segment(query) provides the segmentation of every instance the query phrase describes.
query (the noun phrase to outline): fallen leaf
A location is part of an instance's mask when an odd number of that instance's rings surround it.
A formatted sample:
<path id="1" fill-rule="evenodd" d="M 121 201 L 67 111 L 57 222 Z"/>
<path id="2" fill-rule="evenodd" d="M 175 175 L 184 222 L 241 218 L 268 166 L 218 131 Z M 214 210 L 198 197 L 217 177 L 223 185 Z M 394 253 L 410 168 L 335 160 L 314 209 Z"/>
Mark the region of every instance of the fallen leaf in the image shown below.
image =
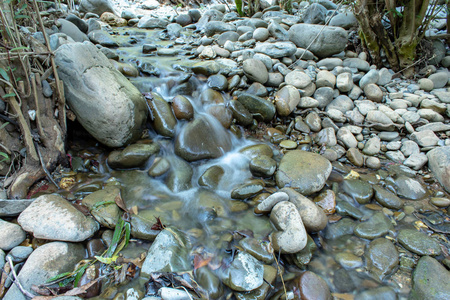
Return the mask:
<path id="1" fill-rule="evenodd" d="M 198 269 L 207 265 L 211 261 L 212 257 L 209 257 L 203 258 L 203 256 L 199 255 L 195 255 L 194 258 L 194 270 Z"/>
<path id="2" fill-rule="evenodd" d="M 114 200 L 118 207 L 119 207 L 123 210 L 127 212 L 128 211 L 124 202 L 123 198 L 121 197 L 121 193 L 119 192 L 120 193 L 116 196 Z"/>

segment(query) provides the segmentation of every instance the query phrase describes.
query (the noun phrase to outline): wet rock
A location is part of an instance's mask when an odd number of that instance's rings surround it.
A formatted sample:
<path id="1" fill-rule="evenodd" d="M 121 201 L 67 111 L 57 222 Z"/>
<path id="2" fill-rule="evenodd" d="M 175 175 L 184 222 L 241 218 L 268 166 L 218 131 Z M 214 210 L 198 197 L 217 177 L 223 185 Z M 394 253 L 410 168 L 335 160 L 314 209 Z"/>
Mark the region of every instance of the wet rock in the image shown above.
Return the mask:
<path id="1" fill-rule="evenodd" d="M 204 290 L 208 292 L 209 297 L 212 299 L 219 299 L 224 293 L 223 289 L 223 285 L 219 278 L 206 266 L 204 267 L 198 268 L 194 270 L 194 274 L 195 278 L 198 283 Z"/>
<path id="2" fill-rule="evenodd" d="M 377 212 L 365 222 L 361 223 L 355 227 L 354 232 L 356 236 L 363 238 L 369 239 L 373 239 L 384 236 L 391 230 L 393 230 L 393 226 L 388 218 L 381 212 Z"/>
<path id="3" fill-rule="evenodd" d="M 274 105 L 269 101 L 263 98 L 252 95 L 247 93 L 243 93 L 238 96 L 238 100 L 250 113 L 266 122 L 267 122 L 273 119 L 276 110 Z"/>
<path id="4" fill-rule="evenodd" d="M 88 12 L 96 14 L 99 16 L 103 14 L 105 12 L 115 13 L 113 3 L 109 0 L 82 0 L 79 7 L 79 11 L 83 13 L 88 13 Z"/>
<path id="5" fill-rule="evenodd" d="M 85 257 L 85 251 L 82 245 L 62 242 L 51 242 L 37 248 L 29 257 L 18 275 L 18 279 L 23 287 L 30 292 L 32 285 L 40 285 L 46 283 L 47 280 L 59 274 L 66 272 L 72 272 L 76 264 Z M 3 299 L 8 300 L 24 300 L 29 299 L 22 294 L 22 293 L 16 285 L 12 285 L 6 294 Z"/>
<path id="6" fill-rule="evenodd" d="M 262 261 L 266 264 L 270 264 L 274 262 L 273 256 L 268 250 L 267 246 L 268 246 L 267 242 L 263 242 L 254 238 L 243 238 L 239 243 L 240 246 L 247 252 L 258 260 Z"/>
<path id="7" fill-rule="evenodd" d="M 156 28 L 165 29 L 169 23 L 167 20 L 161 18 L 150 16 L 143 16 L 139 21 L 137 25 L 138 28 L 153 29 L 158 29 Z"/>
<path id="8" fill-rule="evenodd" d="M 104 189 L 95 192 L 87 196 L 83 199 L 82 204 L 89 208 L 90 212 L 99 223 L 103 226 L 111 229 L 115 228 L 117 222 L 120 216 L 121 211 L 115 202 L 116 197 L 120 197 L 120 189 L 116 187 L 105 187 Z"/>
<path id="9" fill-rule="evenodd" d="M 175 144 L 175 153 L 179 156 L 188 161 L 195 161 L 203 159 L 216 158 L 222 156 L 223 154 L 231 149 L 231 140 L 229 135 L 221 125 L 217 122 L 202 116 L 190 122 L 182 128 L 180 134 L 176 137 Z"/>
<path id="10" fill-rule="evenodd" d="M 326 239 L 328 239 L 333 240 L 345 235 L 350 235 L 354 233 L 354 229 L 356 225 L 354 221 L 349 218 L 343 218 L 337 222 L 329 224 L 326 228 L 324 232 L 324 235 Z"/>
<path id="11" fill-rule="evenodd" d="M 316 197 L 314 198 L 314 202 L 322 209 L 325 214 L 329 215 L 334 213 L 335 212 L 336 202 L 336 198 L 335 193 L 331 190 L 325 190 L 325 191 L 321 193 Z"/>
<path id="12" fill-rule="evenodd" d="M 317 56 L 321 58 L 328 57 L 343 51 L 347 42 L 347 34 L 345 30 L 339 27 L 327 26 L 323 27 L 322 25 L 302 24 L 296 24 L 291 27 L 288 32 L 290 41 L 294 42 L 298 47 L 307 48 Z"/>
<path id="13" fill-rule="evenodd" d="M 294 264 L 301 269 L 305 269 L 306 267 L 310 262 L 314 254 L 317 250 L 318 248 L 313 239 L 308 235 L 307 239 L 307 243 L 305 247 L 300 251 L 296 253 L 291 255 L 290 258 L 292 258 Z"/>
<path id="14" fill-rule="evenodd" d="M 255 209 L 255 213 L 269 213 L 276 204 L 283 201 L 289 201 L 289 195 L 284 192 L 277 192 L 269 196 L 260 203 L 259 203 Z"/>
<path id="15" fill-rule="evenodd" d="M 216 74 L 209 77 L 207 83 L 210 88 L 220 91 L 222 91 L 226 90 L 228 86 L 228 82 L 225 76 L 220 74 Z"/>
<path id="16" fill-rule="evenodd" d="M 153 177 L 157 177 L 162 175 L 166 173 L 170 169 L 170 165 L 169 161 L 165 158 L 161 157 L 156 157 L 153 162 L 149 169 L 148 174 Z"/>
<path id="17" fill-rule="evenodd" d="M 399 254 L 396 248 L 392 242 L 387 239 L 383 238 L 379 238 L 370 242 L 370 243 L 365 253 L 365 255 L 369 272 L 381 281 L 383 281 L 387 275 L 388 276 L 393 273 L 394 269 L 398 266 L 399 262 Z"/>
<path id="18" fill-rule="evenodd" d="M 371 185 L 367 182 L 362 180 L 356 179 L 347 179 L 342 182 L 341 187 L 343 191 L 359 203 L 361 204 L 365 204 L 369 203 L 373 195 L 373 190 Z"/>
<path id="19" fill-rule="evenodd" d="M 351 148 L 347 151 L 346 155 L 350 162 L 354 165 L 358 167 L 362 167 L 364 164 L 364 158 L 360 151 L 356 148 Z"/>
<path id="20" fill-rule="evenodd" d="M 271 158 L 273 157 L 273 152 L 271 148 L 266 144 L 255 144 L 257 145 L 252 145 L 242 148 L 239 152 L 243 154 L 249 158 L 250 159 L 263 155 L 267 156 Z"/>
<path id="21" fill-rule="evenodd" d="M 226 107 L 223 105 L 212 105 L 207 108 L 206 112 L 214 117 L 223 127 L 227 129 L 231 127 L 233 117 L 232 114 L 231 110 Z"/>
<path id="22" fill-rule="evenodd" d="M 358 220 L 362 219 L 364 215 L 359 209 L 352 204 L 344 200 L 339 199 L 339 201 L 337 201 L 336 207 L 336 211 L 339 215 L 344 216 L 349 216 Z M 340 197 L 344 197 L 341 194 Z M 351 202 L 351 199 L 347 200 Z"/>
<path id="23" fill-rule="evenodd" d="M 294 286 L 297 287 L 300 292 L 301 299 L 308 300 L 331 300 L 332 298 L 330 290 L 326 282 L 320 277 L 314 273 L 310 271 L 305 271 L 299 278 L 294 281 Z"/>
<path id="24" fill-rule="evenodd" d="M 158 93 L 151 92 L 152 99 L 148 101 L 149 106 L 151 110 L 153 119 L 152 121 L 152 125 L 156 132 L 163 136 L 170 137 L 174 137 L 175 133 L 175 127 L 177 123 L 176 119 L 172 112 L 172 110 L 169 103 L 162 98 Z"/>
<path id="25" fill-rule="evenodd" d="M 287 193 L 289 196 L 289 201 L 294 204 L 297 208 L 299 212 L 306 230 L 311 233 L 312 232 L 317 232 L 322 230 L 326 227 L 328 220 L 323 210 L 312 201 L 307 198 L 293 189 L 291 188 L 284 188 L 280 191 Z"/>
<path id="26" fill-rule="evenodd" d="M 322 189 L 331 172 L 331 163 L 326 159 L 317 154 L 300 150 L 293 150 L 295 151 L 290 151 L 284 155 L 280 162 L 279 168 L 275 176 L 278 187 L 281 188 L 289 184 L 293 189 L 298 190 L 301 194 L 308 195 L 313 193 Z"/>
<path id="27" fill-rule="evenodd" d="M 250 181 L 242 184 L 235 188 L 231 191 L 231 197 L 234 199 L 239 199 L 244 200 L 250 197 L 254 196 L 259 193 L 264 189 L 264 182 L 261 180 L 252 180 Z"/>
<path id="28" fill-rule="evenodd" d="M 156 272 L 179 272 L 193 269 L 189 260 L 188 247 L 190 242 L 189 242 L 184 234 L 175 228 L 169 228 L 161 231 L 156 238 L 149 249 L 145 260 L 143 264 L 141 272 L 145 274 L 150 274 Z"/>
<path id="29" fill-rule="evenodd" d="M 281 116 L 288 116 L 296 108 L 300 101 L 300 94 L 294 86 L 290 85 L 286 85 L 275 93 L 275 103 L 278 115 Z"/>
<path id="30" fill-rule="evenodd" d="M 43 239 L 67 241 L 72 242 L 81 242 L 92 236 L 99 228 L 99 224 L 91 218 L 85 216 L 70 203 L 58 195 L 43 195 L 38 198 L 26 209 L 18 216 L 18 222 L 26 232 L 31 232 L 37 238 Z"/>
<path id="31" fill-rule="evenodd" d="M 223 168 L 217 165 L 215 165 L 210 167 L 199 177 L 198 184 L 201 186 L 207 187 L 212 189 L 216 189 L 218 186 L 222 177 L 223 177 L 224 173 L 225 172 Z"/>
<path id="32" fill-rule="evenodd" d="M 307 235 L 303 224 L 302 219 L 296 206 L 290 202 L 284 201 L 278 203 L 273 207 L 270 218 L 275 227 L 278 231 L 273 232 L 269 237 L 271 241 L 274 251 L 280 251 L 283 253 L 295 253 L 300 251 L 306 246 L 307 240 Z"/>
<path id="33" fill-rule="evenodd" d="M 26 234 L 19 225 L 5 221 L 0 219 L 0 249 L 3 250 L 8 251 L 22 243 L 26 239 Z"/>
<path id="34" fill-rule="evenodd" d="M 403 200 L 393 193 L 377 185 L 374 185 L 373 188 L 375 192 L 375 198 L 378 203 L 385 207 L 398 210 L 398 209 L 402 208 L 404 204 Z"/>
<path id="35" fill-rule="evenodd" d="M 149 144 L 133 144 L 128 146 L 122 150 L 116 150 L 111 152 L 108 157 L 108 163 L 110 167 L 117 169 L 121 169 L 142 167 L 145 163 L 153 154 L 157 154 L 160 149 L 159 145 L 155 143 Z"/>
<path id="36" fill-rule="evenodd" d="M 252 291 L 248 292 L 237 292 L 233 293 L 237 300 L 239 300 L 260 299 L 261 300 L 266 298 L 272 286 L 272 285 L 275 281 L 277 274 L 277 270 L 275 267 L 268 265 L 264 265 L 264 273 L 263 277 L 264 279 L 264 283 L 258 288 Z"/>
<path id="37" fill-rule="evenodd" d="M 447 191 L 450 192 L 450 146 L 446 146 L 444 147 L 439 147 L 432 150 L 427 153 L 428 161 L 428 166 L 433 173 L 433 174 Z"/>
<path id="38" fill-rule="evenodd" d="M 175 156 L 172 156 L 167 158 L 171 164 L 171 168 L 167 177 L 165 181 L 166 184 L 169 189 L 176 193 L 182 191 L 186 190 L 191 188 L 191 181 L 193 173 L 193 170 L 190 164 L 183 160 Z"/>
<path id="39" fill-rule="evenodd" d="M 60 46 L 55 53 L 55 61 L 58 67 L 59 76 L 64 81 L 66 99 L 71 109 L 77 116 L 78 120 L 88 132 L 105 145 L 112 147 L 120 147 L 135 140 L 140 136 L 142 128 L 147 118 L 147 106 L 141 93 L 127 78 L 114 69 L 106 57 L 93 45 L 93 44 L 87 43 L 73 43 Z"/>
<path id="40" fill-rule="evenodd" d="M 374 300 L 378 299 L 389 300 L 397 300 L 397 295 L 395 291 L 390 287 L 384 286 L 376 288 L 367 290 L 366 290 L 357 294 L 356 295 L 354 299 L 357 300 Z"/>
<path id="41" fill-rule="evenodd" d="M 415 300 L 419 300 L 423 299 L 436 300 L 447 299 L 450 294 L 450 272 L 443 267 L 437 260 L 428 256 L 424 256 L 419 261 L 412 275 L 412 289 L 408 299 Z"/>
<path id="42" fill-rule="evenodd" d="M 363 264 L 362 258 L 357 256 L 352 253 L 348 252 L 340 252 L 335 255 L 335 259 L 337 263 L 338 263 L 345 269 L 353 269 L 361 267 Z"/>
<path id="43" fill-rule="evenodd" d="M 229 103 L 229 107 L 233 113 L 233 117 L 236 119 L 237 123 L 243 126 L 247 126 L 253 123 L 253 119 L 252 115 L 245 107 L 245 106 L 238 101 L 232 99 Z"/>
<path id="44" fill-rule="evenodd" d="M 264 267 L 259 261 L 249 254 L 244 252 L 239 252 L 235 257 L 228 270 L 227 271 L 228 275 L 224 278 L 223 282 L 233 290 L 238 291 L 251 291 L 256 289 L 262 285 L 263 281 Z"/>
<path id="45" fill-rule="evenodd" d="M 173 98 L 172 103 L 172 107 L 175 117 L 179 120 L 191 120 L 194 116 L 194 111 L 193 107 L 191 103 L 186 97 L 179 95 L 178 95 Z"/>
<path id="46" fill-rule="evenodd" d="M 276 161 L 272 159 L 272 158 L 265 155 L 261 155 L 261 156 L 253 158 L 250 162 L 249 165 L 250 170 L 252 174 L 252 175 L 257 176 L 266 177 L 270 177 L 275 173 L 276 167 L 277 166 Z"/>
<path id="47" fill-rule="evenodd" d="M 406 177 L 407 176 L 401 175 L 395 180 L 395 184 L 397 188 L 397 195 L 401 197 L 413 200 L 418 200 L 422 199 L 428 195 L 428 194 L 427 190 L 423 187 L 421 183 L 415 179 Z"/>
<path id="48" fill-rule="evenodd" d="M 149 210 L 139 210 L 139 215 L 133 215 L 131 221 L 131 235 L 135 238 L 146 240 L 154 241 L 160 232 L 161 231 L 152 229 L 153 223 L 154 225 L 153 219 L 156 224 L 156 217 L 160 218 L 164 223 L 164 217 L 160 214 L 162 213 Z M 151 222 L 148 221 L 151 220 Z"/>
<path id="49" fill-rule="evenodd" d="M 407 249 L 412 252 L 419 255 L 426 255 L 435 256 L 441 254 L 441 249 L 440 245 L 434 238 L 430 237 L 424 233 L 413 229 L 404 229 L 400 230 L 397 237 L 400 244 Z"/>

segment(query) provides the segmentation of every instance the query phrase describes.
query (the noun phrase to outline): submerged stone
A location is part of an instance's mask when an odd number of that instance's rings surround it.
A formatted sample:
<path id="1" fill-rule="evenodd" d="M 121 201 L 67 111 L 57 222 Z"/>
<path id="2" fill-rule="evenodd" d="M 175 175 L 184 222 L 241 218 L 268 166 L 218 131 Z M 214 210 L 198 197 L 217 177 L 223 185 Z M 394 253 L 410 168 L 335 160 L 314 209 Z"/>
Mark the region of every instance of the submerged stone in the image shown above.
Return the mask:
<path id="1" fill-rule="evenodd" d="M 370 273 L 372 274 L 382 282 L 385 278 L 385 277 L 393 273 L 394 269 L 398 266 L 399 262 L 399 254 L 396 248 L 392 242 L 387 239 L 383 238 L 379 238 L 374 240 L 370 243 L 368 248 L 365 254 L 367 263 L 367 267 Z"/>
<path id="2" fill-rule="evenodd" d="M 377 212 L 365 222 L 361 223 L 355 227 L 355 235 L 359 237 L 369 239 L 374 239 L 386 235 L 389 231 L 393 229 L 393 225 L 392 225 L 390 220 L 381 212 Z"/>
<path id="3" fill-rule="evenodd" d="M 413 229 L 404 229 L 399 232 L 398 236 L 398 240 L 400 244 L 410 251 L 416 254 L 421 255 L 426 255 L 435 256 L 441 254 L 441 249 L 440 245 L 434 238 L 430 237 L 424 233 Z"/>

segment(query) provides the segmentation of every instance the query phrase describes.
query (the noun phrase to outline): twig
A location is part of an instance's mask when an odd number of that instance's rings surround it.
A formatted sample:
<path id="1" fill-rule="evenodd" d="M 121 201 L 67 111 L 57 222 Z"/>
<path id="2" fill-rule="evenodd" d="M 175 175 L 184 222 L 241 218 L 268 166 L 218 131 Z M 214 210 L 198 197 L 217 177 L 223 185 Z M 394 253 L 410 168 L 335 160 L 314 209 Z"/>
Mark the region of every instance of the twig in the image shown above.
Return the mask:
<path id="1" fill-rule="evenodd" d="M 281 273 L 281 269 L 280 268 L 279 263 L 275 255 L 274 251 L 272 251 L 272 254 L 275 260 L 277 266 L 278 272 L 278 273 L 280 276 L 282 283 L 286 299 L 288 299 L 287 292 L 285 284 L 283 277 Z M 280 248 L 280 253 L 278 254 L 281 254 L 281 250 Z"/>
<path id="2" fill-rule="evenodd" d="M 43 170 L 46 174 L 49 180 L 56 186 L 58 190 L 60 189 L 59 185 L 55 182 L 50 173 L 46 167 L 39 149 L 39 145 L 38 147 L 37 143 L 34 143 L 36 149 L 39 157 L 39 160 L 41 164 Z"/>
<path id="3" fill-rule="evenodd" d="M 32 294 L 23 288 L 23 287 L 20 283 L 17 277 L 17 275 L 15 271 L 14 266 L 12 262 L 11 257 L 8 256 L 7 259 L 9 263 L 14 279 L 14 282 L 19 289 L 26 297 L 31 298 L 31 299 L 35 297 L 36 296 Z"/>

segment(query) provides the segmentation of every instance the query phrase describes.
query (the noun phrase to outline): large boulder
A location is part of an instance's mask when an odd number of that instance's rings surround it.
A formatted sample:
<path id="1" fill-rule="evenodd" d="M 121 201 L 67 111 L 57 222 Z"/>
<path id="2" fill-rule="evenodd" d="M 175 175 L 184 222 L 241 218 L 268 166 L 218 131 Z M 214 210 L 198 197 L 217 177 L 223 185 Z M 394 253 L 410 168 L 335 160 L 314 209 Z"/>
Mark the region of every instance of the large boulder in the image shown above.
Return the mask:
<path id="1" fill-rule="evenodd" d="M 408 299 L 413 300 L 423 299 L 434 300 L 448 299 L 450 294 L 450 272 L 435 259 L 428 256 L 424 256 L 419 261 L 412 275 L 412 289 Z"/>
<path id="2" fill-rule="evenodd" d="M 317 154 L 300 150 L 294 150 L 286 153 L 281 160 L 278 170 L 275 177 L 278 187 L 281 188 L 288 186 L 296 190 L 304 195 L 309 195 L 322 189 L 331 172 L 332 168 L 331 163 L 325 158 Z"/>
<path id="3" fill-rule="evenodd" d="M 450 193 L 450 145 L 445 147 L 439 147 L 432 150 L 427 153 L 428 161 L 428 165 L 434 175 L 445 189 Z"/>
<path id="4" fill-rule="evenodd" d="M 79 7 L 79 11 L 83 13 L 85 13 L 89 12 L 94 13 L 100 16 L 101 15 L 105 12 L 115 13 L 114 7 L 112 2 L 109 0 L 82 0 Z"/>
<path id="5" fill-rule="evenodd" d="M 31 291 L 32 285 L 38 285 L 46 283 L 47 280 L 61 273 L 73 271 L 75 265 L 84 258 L 85 251 L 82 245 L 62 242 L 52 242 L 38 247 L 28 258 L 26 262 L 20 271 L 17 278 L 25 290 Z M 24 300 L 28 299 L 19 289 L 14 283 L 4 297 L 3 300 Z"/>
<path id="6" fill-rule="evenodd" d="M 288 32 L 289 34 L 289 40 L 301 48 L 307 48 L 317 56 L 320 58 L 328 57 L 343 51 L 347 43 L 347 33 L 343 28 L 339 27 L 321 25 L 307 24 L 296 24 L 291 27 Z"/>
<path id="7" fill-rule="evenodd" d="M 105 55 L 90 42 L 74 43 L 62 45 L 55 53 L 55 59 L 60 77 L 64 83 L 66 99 L 70 107 L 76 115 L 79 121 L 86 130 L 100 142 L 111 147 L 120 147 L 133 141 L 140 137 L 141 129 L 146 121 L 148 109 L 145 100 L 137 88 L 123 75 L 112 66 Z"/>

